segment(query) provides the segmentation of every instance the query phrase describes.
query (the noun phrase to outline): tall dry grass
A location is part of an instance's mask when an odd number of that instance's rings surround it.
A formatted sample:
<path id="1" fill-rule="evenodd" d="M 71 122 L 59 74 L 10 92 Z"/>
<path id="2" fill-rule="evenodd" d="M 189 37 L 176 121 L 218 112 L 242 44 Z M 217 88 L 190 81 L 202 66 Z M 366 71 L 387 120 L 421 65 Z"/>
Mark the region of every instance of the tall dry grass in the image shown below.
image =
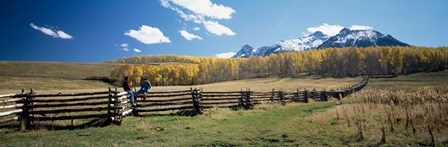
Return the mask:
<path id="1" fill-rule="evenodd" d="M 345 123 L 347 125 L 344 128 L 351 131 L 357 141 L 365 140 L 378 143 L 375 145 L 403 143 L 406 145 L 426 145 L 430 146 L 441 145 L 447 145 L 448 141 L 448 88 L 444 87 L 427 87 L 425 88 L 394 89 L 384 90 L 365 90 L 360 94 L 352 96 L 361 99 L 353 100 L 351 104 L 341 105 L 330 111 L 333 116 L 337 116 L 337 120 Z"/>

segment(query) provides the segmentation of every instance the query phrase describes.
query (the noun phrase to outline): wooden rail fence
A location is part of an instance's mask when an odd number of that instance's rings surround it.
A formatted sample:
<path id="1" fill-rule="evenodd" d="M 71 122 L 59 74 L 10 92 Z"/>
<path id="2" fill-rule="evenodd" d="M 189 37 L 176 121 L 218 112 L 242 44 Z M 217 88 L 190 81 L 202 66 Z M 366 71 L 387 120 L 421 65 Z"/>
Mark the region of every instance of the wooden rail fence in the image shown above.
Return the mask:
<path id="1" fill-rule="evenodd" d="M 42 121 L 48 121 L 71 120 L 72 124 L 74 120 L 81 119 L 102 119 L 120 125 L 124 117 L 131 114 L 137 116 L 142 114 L 169 113 L 176 111 L 190 111 L 194 114 L 201 114 L 203 109 L 216 108 L 252 109 L 256 104 L 299 102 L 307 103 L 311 99 L 315 101 L 326 101 L 330 98 L 335 98 L 339 99 L 358 91 L 367 85 L 369 78 L 367 75 L 362 81 L 351 86 L 338 89 L 325 90 L 317 91 L 316 89 L 310 90 L 297 90 L 293 92 L 287 92 L 280 90 L 273 90 L 269 92 L 255 92 L 248 89 L 239 91 L 221 92 L 211 92 L 200 89 L 193 89 L 178 91 L 169 91 L 149 92 L 146 97 L 139 95 L 136 101 L 137 105 L 133 108 L 129 103 L 128 94 L 125 92 L 120 92 L 116 89 L 100 92 L 95 92 L 64 94 L 60 93 L 56 94 L 37 94 L 31 89 L 29 93 L 23 90 L 19 93 L 12 94 L 0 95 L 0 125 L 5 124 L 18 123 L 19 128 L 23 131 L 29 129 L 34 123 Z"/>

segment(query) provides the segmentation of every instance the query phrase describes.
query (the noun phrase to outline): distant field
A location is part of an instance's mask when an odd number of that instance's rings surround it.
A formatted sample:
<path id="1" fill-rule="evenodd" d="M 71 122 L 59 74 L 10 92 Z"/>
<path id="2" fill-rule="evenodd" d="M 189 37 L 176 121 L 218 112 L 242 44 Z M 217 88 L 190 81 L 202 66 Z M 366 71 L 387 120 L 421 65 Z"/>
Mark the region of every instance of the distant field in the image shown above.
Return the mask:
<path id="1" fill-rule="evenodd" d="M 191 87 L 203 88 L 204 91 L 237 91 L 248 88 L 253 91 L 258 91 L 265 92 L 272 91 L 272 89 L 289 91 L 293 91 L 306 89 L 311 90 L 315 88 L 321 90 L 319 89 L 324 89 L 329 90 L 332 88 L 339 88 L 349 86 L 354 84 L 362 80 L 362 77 L 354 78 L 346 78 L 340 79 L 328 78 L 316 79 L 309 77 L 305 78 L 262 78 L 242 80 L 221 82 L 201 85 L 187 86 L 177 86 L 155 87 L 154 90 L 169 90 L 173 89 L 176 90 L 187 89 Z"/>
<path id="2" fill-rule="evenodd" d="M 97 76 L 100 77 L 109 77 L 110 72 L 117 64 L 89 63 L 69 63 L 37 62 L 0 62 L 0 93 L 10 93 L 19 92 L 22 88 L 27 90 L 32 88 L 40 93 L 77 92 L 84 91 L 103 91 L 112 86 L 99 81 L 83 80 L 87 77 Z M 270 91 L 274 88 L 278 90 L 294 91 L 297 89 L 305 89 L 312 90 L 312 88 L 321 89 L 325 89 L 338 88 L 348 86 L 358 82 L 362 78 L 354 78 L 334 79 L 330 78 L 316 79 L 309 77 L 305 78 L 270 78 L 252 79 L 233 81 L 222 82 L 202 85 L 180 86 L 169 86 L 153 87 L 153 91 L 182 90 L 188 89 L 191 87 L 202 88 L 207 91 L 237 91 L 248 88 L 255 91 Z M 163 64 L 174 64 L 170 62 Z"/>
<path id="3" fill-rule="evenodd" d="M 0 62 L 0 93 L 9 92 L 17 92 L 21 89 L 27 89 L 32 88 L 36 90 L 60 90 L 87 89 L 107 89 L 108 84 L 98 81 L 83 80 L 86 78 L 94 76 L 101 77 L 109 77 L 110 72 L 116 65 L 112 64 L 94 63 L 72 63 L 50 62 Z"/>
<path id="4" fill-rule="evenodd" d="M 103 76 L 108 77 L 111 71 L 117 64 L 92 63 L 74 63 L 52 62 L 0 62 L 0 76 L 26 77 L 44 77 L 51 78 L 74 79 L 83 79 L 87 77 L 96 76 Z"/>

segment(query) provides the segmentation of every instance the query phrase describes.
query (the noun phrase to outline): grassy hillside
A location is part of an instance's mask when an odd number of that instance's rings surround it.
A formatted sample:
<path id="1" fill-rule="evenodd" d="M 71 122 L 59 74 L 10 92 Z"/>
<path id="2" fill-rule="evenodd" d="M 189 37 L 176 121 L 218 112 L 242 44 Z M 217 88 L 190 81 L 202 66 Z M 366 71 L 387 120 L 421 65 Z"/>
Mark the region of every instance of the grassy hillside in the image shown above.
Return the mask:
<path id="1" fill-rule="evenodd" d="M 87 77 L 96 76 L 104 76 L 109 77 L 111 70 L 117 65 L 115 64 L 91 63 L 74 63 L 52 62 L 0 62 L 0 76 L 28 77 L 38 77 L 51 78 L 74 79 L 83 79 Z"/>
<path id="2" fill-rule="evenodd" d="M 423 87 L 427 88 L 448 87 L 448 71 L 433 73 L 421 73 L 393 78 L 377 79 L 372 79 L 365 89 L 341 101 L 341 105 L 335 100 L 324 102 L 311 102 L 307 104 L 297 103 L 290 103 L 283 106 L 278 104 L 268 105 L 257 105 L 254 110 L 247 110 L 234 111 L 227 109 L 211 109 L 205 110 L 204 114 L 195 117 L 179 116 L 133 117 L 126 117 L 121 126 L 111 126 L 100 128 L 89 128 L 85 129 L 53 131 L 39 130 L 22 133 L 7 129 L 0 130 L 0 138 L 2 145 L 21 146 L 125 146 L 133 145 L 140 146 L 171 146 L 176 145 L 231 146 L 235 145 L 242 146 L 283 146 L 287 145 L 296 146 L 345 146 L 349 145 L 360 146 L 375 146 L 379 144 L 381 136 L 378 124 L 365 123 L 364 138 L 359 140 L 353 120 L 352 107 L 359 105 L 359 100 L 373 91 L 390 90 L 399 90 L 404 85 L 408 90 Z M 384 146 L 415 146 L 427 144 L 430 139 L 425 127 L 416 124 L 416 134 L 409 133 L 409 130 L 400 125 L 396 126 L 395 132 L 390 132 L 387 127 L 387 137 Z M 447 146 L 448 139 L 446 126 L 434 131 L 436 146 Z M 269 81 L 274 82 L 280 79 L 263 79 L 259 80 L 247 80 L 243 82 L 258 87 L 270 86 Z M 378 114 L 383 113 L 382 109 L 378 110 L 373 106 L 365 105 L 367 111 Z M 209 87 L 228 87 L 227 82 L 213 84 Z M 375 118 L 366 117 L 366 122 L 375 122 Z M 299 81 L 312 80 L 288 79 L 301 83 L 307 83 Z M 353 123 L 348 126 L 345 117 Z M 347 115 L 342 115 L 345 110 L 349 111 Z M 169 87 L 174 90 L 180 87 Z M 237 82 L 230 85 L 242 84 Z M 260 83 L 268 83 L 264 86 Z M 336 119 L 338 114 L 340 118 Z"/>
<path id="3" fill-rule="evenodd" d="M 98 81 L 94 81 L 84 80 L 85 78 L 94 76 L 101 77 L 108 77 L 111 71 L 116 65 L 114 64 L 90 63 L 78 63 L 44 62 L 0 62 L 0 92 L 18 92 L 22 88 L 26 89 L 33 88 L 37 90 L 50 90 L 55 89 L 59 90 L 84 89 L 107 88 L 108 84 Z"/>

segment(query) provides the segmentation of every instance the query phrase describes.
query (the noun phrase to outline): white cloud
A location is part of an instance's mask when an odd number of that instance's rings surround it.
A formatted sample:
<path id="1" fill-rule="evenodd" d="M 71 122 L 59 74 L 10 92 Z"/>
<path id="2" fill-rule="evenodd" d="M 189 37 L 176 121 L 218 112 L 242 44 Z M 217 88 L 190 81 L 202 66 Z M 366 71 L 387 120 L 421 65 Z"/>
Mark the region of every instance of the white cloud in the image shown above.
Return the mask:
<path id="1" fill-rule="evenodd" d="M 194 27 L 193 30 L 195 31 L 199 31 L 201 29 L 198 27 Z"/>
<path id="2" fill-rule="evenodd" d="M 128 48 L 124 48 L 121 50 L 128 51 L 130 50 Z"/>
<path id="3" fill-rule="evenodd" d="M 168 1 L 166 0 L 159 0 L 161 1 L 161 5 L 166 8 L 167 8 L 171 7 Z"/>
<path id="4" fill-rule="evenodd" d="M 187 40 L 191 40 L 195 39 L 202 40 L 202 37 L 198 36 L 199 35 L 192 34 L 188 32 L 185 30 L 180 30 L 179 33 Z"/>
<path id="5" fill-rule="evenodd" d="M 373 30 L 373 27 L 360 25 L 352 25 L 350 28 L 350 30 Z"/>
<path id="6" fill-rule="evenodd" d="M 205 24 L 204 25 L 207 31 L 209 31 L 209 32 L 219 36 L 226 35 L 232 36 L 237 34 L 234 32 L 229 28 L 214 21 L 207 21 L 203 23 Z"/>
<path id="7" fill-rule="evenodd" d="M 237 34 L 229 28 L 223 25 L 219 24 L 216 20 L 223 19 L 232 19 L 232 14 L 236 11 L 229 7 L 218 4 L 214 4 L 209 0 L 161 0 L 161 5 L 166 8 L 170 9 L 174 11 L 182 18 L 186 21 L 189 21 L 195 23 L 204 25 L 207 31 L 218 36 L 227 35 L 231 36 Z M 193 30 L 200 30 L 197 27 Z"/>
<path id="8" fill-rule="evenodd" d="M 71 39 L 72 37 L 72 36 L 62 31 L 57 31 L 58 36 L 63 39 Z"/>
<path id="9" fill-rule="evenodd" d="M 120 46 L 124 48 L 128 48 L 129 46 L 129 44 L 125 43 L 121 44 Z"/>
<path id="10" fill-rule="evenodd" d="M 307 31 L 311 33 L 313 33 L 317 31 L 320 31 L 325 34 L 329 36 L 333 36 L 339 33 L 344 27 L 339 25 L 330 25 L 326 23 L 323 23 L 322 25 L 314 27 L 311 27 L 307 28 Z"/>
<path id="11" fill-rule="evenodd" d="M 71 39 L 74 38 L 70 35 L 62 31 L 58 30 L 56 30 L 44 27 L 40 27 L 32 23 L 30 23 L 30 25 L 33 29 L 38 30 L 47 35 L 51 36 L 55 38 L 67 39 Z"/>
<path id="12" fill-rule="evenodd" d="M 136 39 L 141 42 L 145 44 L 150 44 L 165 43 L 169 43 L 171 42 L 168 37 L 165 37 L 163 33 L 159 30 L 159 28 L 143 25 L 142 25 L 139 30 L 129 30 L 129 31 L 124 33 L 124 35 L 126 35 Z"/>
<path id="13" fill-rule="evenodd" d="M 200 24 L 201 23 L 204 21 L 205 21 L 205 19 L 203 15 L 191 13 L 187 13 L 183 11 L 175 5 L 171 5 L 169 0 L 161 0 L 161 5 L 166 8 L 168 8 L 174 11 L 182 18 L 186 21 L 192 21 L 192 22 Z"/>
<path id="14" fill-rule="evenodd" d="M 134 48 L 133 50 L 138 53 L 142 52 L 141 51 L 140 49 Z"/>
<path id="15" fill-rule="evenodd" d="M 232 52 L 226 52 L 228 53 L 224 53 L 216 54 L 216 57 L 223 58 L 229 58 L 233 57 L 236 53 Z"/>
<path id="16" fill-rule="evenodd" d="M 232 14 L 236 11 L 230 7 L 212 3 L 210 0 L 170 0 L 175 4 L 181 6 L 193 12 L 193 13 L 209 17 L 213 19 L 228 19 L 232 18 Z M 162 5 L 164 4 L 163 0 Z"/>

